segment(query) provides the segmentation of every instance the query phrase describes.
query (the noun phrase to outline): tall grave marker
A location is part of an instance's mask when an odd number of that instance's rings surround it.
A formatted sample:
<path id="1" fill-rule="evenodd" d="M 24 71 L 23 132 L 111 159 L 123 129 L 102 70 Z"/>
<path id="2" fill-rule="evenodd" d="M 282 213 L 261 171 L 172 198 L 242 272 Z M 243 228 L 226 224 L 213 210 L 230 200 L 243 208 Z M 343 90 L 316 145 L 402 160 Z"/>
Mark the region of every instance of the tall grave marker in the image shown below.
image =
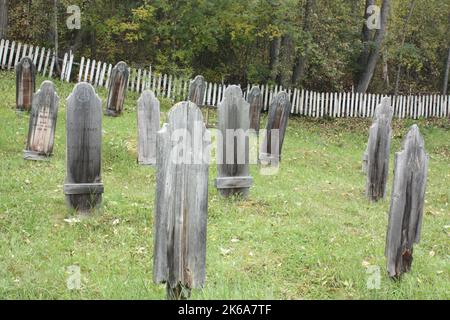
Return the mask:
<path id="1" fill-rule="evenodd" d="M 31 58 L 29 57 L 23 57 L 20 61 L 16 66 L 16 111 L 30 111 L 32 106 L 32 101 L 35 90 L 35 85 L 36 69 Z"/>
<path id="2" fill-rule="evenodd" d="M 393 114 L 393 110 L 391 106 L 391 98 L 383 98 L 381 104 L 377 106 L 372 126 L 371 126 L 369 135 L 368 146 L 363 158 L 363 170 L 366 171 L 367 176 L 366 189 L 366 196 L 372 201 L 377 201 L 386 197 L 386 188 L 389 171 L 389 166 L 390 148 L 392 131 L 391 126 Z"/>
<path id="3" fill-rule="evenodd" d="M 47 160 L 52 154 L 53 150 L 56 125 L 59 102 L 59 98 L 56 93 L 54 84 L 50 81 L 44 81 L 41 86 L 41 88 L 33 95 L 32 107 L 30 117 L 27 144 L 26 149 L 24 152 L 24 159 L 29 160 Z"/>
<path id="4" fill-rule="evenodd" d="M 109 83 L 109 87 L 105 114 L 108 116 L 112 116 L 114 117 L 119 116 L 122 112 L 125 99 L 126 95 L 126 88 L 128 80 L 129 74 L 129 70 L 128 66 L 125 62 L 121 61 L 114 67 L 112 71 L 111 76 Z"/>
<path id="5" fill-rule="evenodd" d="M 219 120 L 218 129 L 221 138 L 217 148 L 218 164 L 218 176 L 215 183 L 217 188 L 222 196 L 241 195 L 246 197 L 253 182 L 252 178 L 249 174 L 249 131 L 250 125 L 249 110 L 250 106 L 243 97 L 240 86 L 228 86 L 224 93 L 224 97 L 218 107 L 218 116 Z"/>
<path id="6" fill-rule="evenodd" d="M 429 158 L 425 150 L 423 137 L 420 135 L 419 128 L 414 124 L 403 142 L 402 151 L 397 153 L 395 159 L 394 180 L 390 207 L 389 220 L 387 235 L 386 248 L 387 268 L 389 276 L 393 278 L 398 278 L 404 273 L 410 271 L 413 259 L 413 244 L 419 243 L 422 224 Z"/>
<path id="7" fill-rule="evenodd" d="M 67 168 L 64 189 L 68 206 L 73 209 L 81 213 L 88 213 L 100 205 L 104 188 L 101 178 L 101 154 L 102 132 L 102 104 L 101 100 L 97 95 L 94 88 L 88 83 L 83 82 L 77 84 L 72 93 L 67 100 L 66 125 L 66 154 Z"/>
<path id="8" fill-rule="evenodd" d="M 260 156 L 260 160 L 263 165 L 269 165 L 272 167 L 278 167 L 281 157 L 283 144 L 286 130 L 291 109 L 291 103 L 288 95 L 284 90 L 274 97 L 270 105 L 269 110 L 268 121 L 265 134 L 261 148 Z"/>
<path id="9" fill-rule="evenodd" d="M 138 163 L 142 165 L 156 165 L 156 143 L 157 133 L 160 127 L 160 102 L 155 96 L 153 92 L 149 90 L 145 90 L 138 101 L 137 117 L 138 119 Z"/>
<path id="10" fill-rule="evenodd" d="M 172 299 L 187 299 L 192 288 L 201 288 L 205 283 L 206 234 L 208 199 L 209 143 L 203 137 L 209 133 L 205 128 L 201 111 L 195 104 L 188 102 L 180 102 L 171 109 L 168 115 L 168 121 L 158 133 L 157 140 L 157 186 L 155 206 L 154 233 L 154 283 L 167 283 L 167 298 Z"/>

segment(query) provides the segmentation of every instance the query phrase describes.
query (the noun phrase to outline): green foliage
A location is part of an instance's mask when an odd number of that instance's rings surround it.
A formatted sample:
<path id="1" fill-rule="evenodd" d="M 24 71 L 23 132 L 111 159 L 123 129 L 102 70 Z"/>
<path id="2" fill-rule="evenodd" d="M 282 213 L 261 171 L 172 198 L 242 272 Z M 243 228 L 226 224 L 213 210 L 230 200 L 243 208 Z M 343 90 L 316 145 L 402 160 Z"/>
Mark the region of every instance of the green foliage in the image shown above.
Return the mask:
<path id="1" fill-rule="evenodd" d="M 275 73 L 277 83 L 283 78 L 289 83 L 296 57 L 305 57 L 306 67 L 301 84 L 309 89 L 332 91 L 337 90 L 350 90 L 354 82 L 353 76 L 361 67 L 357 61 L 362 49 L 361 34 L 365 0 L 313 0 L 308 28 L 304 28 L 306 14 L 305 10 L 306 0 L 135 0 L 131 1 L 109 0 L 88 1 L 84 0 L 59 0 L 58 13 L 61 52 L 72 49 L 78 59 L 82 56 L 113 63 L 122 59 L 135 66 L 153 65 L 157 72 L 168 72 L 185 76 L 203 74 L 209 81 L 246 84 L 271 82 Z M 382 49 L 383 57 L 387 58 L 389 78 L 395 79 L 398 65 L 402 67 L 400 86 L 401 91 L 437 91 L 441 88 L 446 54 L 450 45 L 448 40 L 450 9 L 449 1 L 434 0 L 391 0 L 391 14 L 388 27 L 388 34 Z M 10 19 L 9 38 L 38 45 L 53 46 L 53 0 L 15 1 L 10 6 Z M 288 36 L 289 40 L 277 70 L 271 70 L 270 64 L 271 58 L 270 49 L 272 40 Z M 67 14 L 65 9 L 68 4 L 80 5 L 82 12 L 82 29 L 78 31 L 68 30 L 65 25 Z M 369 91 L 386 93 L 393 90 L 393 85 L 383 82 L 382 66 L 379 62 Z M 411 20 L 405 26 L 405 21 L 411 1 L 415 3 Z M 404 36 L 406 42 L 401 45 Z"/>

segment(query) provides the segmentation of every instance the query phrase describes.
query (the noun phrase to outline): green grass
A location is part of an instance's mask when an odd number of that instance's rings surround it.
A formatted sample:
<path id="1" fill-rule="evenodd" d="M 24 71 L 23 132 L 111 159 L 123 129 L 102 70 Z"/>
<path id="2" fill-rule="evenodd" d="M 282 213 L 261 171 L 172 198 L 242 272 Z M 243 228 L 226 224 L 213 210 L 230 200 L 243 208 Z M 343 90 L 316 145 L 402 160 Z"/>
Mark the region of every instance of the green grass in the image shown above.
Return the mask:
<path id="1" fill-rule="evenodd" d="M 222 199 L 213 185 L 217 167 L 210 167 L 207 251 L 207 277 L 205 289 L 192 292 L 195 299 L 450 299 L 450 293 L 450 125 L 448 120 L 394 121 L 394 135 L 392 153 L 399 150 L 402 138 L 413 123 L 419 123 L 431 159 L 421 243 L 415 247 L 413 270 L 399 282 L 392 281 L 386 276 L 384 250 L 389 200 L 371 205 L 364 196 L 365 179 L 361 172 L 361 156 L 365 149 L 370 120 L 349 119 L 319 120 L 291 117 L 287 132 L 281 170 L 277 176 L 261 176 L 255 166 L 250 169 L 255 181 L 248 200 Z M 56 83 L 61 102 L 57 127 L 54 158 L 48 163 L 25 161 L 21 158 L 28 131 L 28 116 L 15 114 L 15 82 L 13 73 L 1 72 L 0 80 L 0 299 L 160 299 L 165 297 L 165 288 L 152 282 L 153 213 L 155 186 L 155 169 L 136 165 L 136 123 L 135 108 L 136 94 L 128 94 L 125 114 L 118 118 L 103 118 L 103 180 L 106 189 L 101 214 L 73 225 L 63 221 L 72 213 L 66 208 L 62 187 L 65 175 L 65 100 L 73 88 L 73 84 Z M 73 265 L 80 266 L 82 275 L 82 289 L 73 291 L 66 289 L 67 268 Z M 381 267 L 381 286 L 379 290 L 368 290 L 367 285 L 367 265 Z M 167 101 L 162 102 L 163 113 L 167 112 L 171 104 Z M 98 94 L 105 100 L 106 91 L 101 89 Z M 388 195 L 392 186 L 391 173 Z M 39 85 L 45 79 L 37 78 Z"/>

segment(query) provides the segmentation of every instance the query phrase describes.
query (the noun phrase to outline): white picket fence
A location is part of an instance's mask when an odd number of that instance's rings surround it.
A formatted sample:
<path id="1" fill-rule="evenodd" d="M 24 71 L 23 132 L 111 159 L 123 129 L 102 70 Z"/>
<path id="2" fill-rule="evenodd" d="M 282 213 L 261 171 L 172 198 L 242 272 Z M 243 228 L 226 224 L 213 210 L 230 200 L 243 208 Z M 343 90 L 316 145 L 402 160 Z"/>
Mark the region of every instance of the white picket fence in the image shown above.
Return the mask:
<path id="1" fill-rule="evenodd" d="M 363 94 L 352 92 L 318 92 L 295 88 L 286 90 L 290 97 L 292 105 L 291 113 L 293 114 L 319 118 L 324 117 L 373 117 L 376 105 L 386 96 L 378 94 Z M 191 79 L 152 72 L 152 66 L 146 68 L 129 68 L 130 75 L 127 87 L 129 91 L 140 92 L 147 89 L 154 91 L 157 96 L 179 101 L 186 99 L 188 95 L 189 83 Z M 394 109 L 394 115 L 399 118 L 411 118 L 450 117 L 450 96 L 445 96 L 432 94 L 433 95 L 391 96 Z M 27 56 L 32 58 L 38 73 L 50 78 L 54 77 L 55 59 L 54 51 L 2 39 L 0 43 L 0 65 L 2 69 L 12 69 L 22 57 Z M 73 53 L 66 53 L 63 58 L 60 80 L 69 82 L 73 79 L 72 72 L 74 65 L 80 66 L 76 80 L 88 82 L 97 87 L 108 87 L 113 64 L 82 57 L 79 63 L 75 63 Z M 227 85 L 208 82 L 204 98 L 204 105 L 215 106 L 221 101 Z M 264 110 L 268 110 L 272 98 L 279 92 L 286 89 L 278 85 L 255 85 L 260 88 L 263 96 Z M 244 91 L 245 96 L 251 87 L 249 84 Z"/>

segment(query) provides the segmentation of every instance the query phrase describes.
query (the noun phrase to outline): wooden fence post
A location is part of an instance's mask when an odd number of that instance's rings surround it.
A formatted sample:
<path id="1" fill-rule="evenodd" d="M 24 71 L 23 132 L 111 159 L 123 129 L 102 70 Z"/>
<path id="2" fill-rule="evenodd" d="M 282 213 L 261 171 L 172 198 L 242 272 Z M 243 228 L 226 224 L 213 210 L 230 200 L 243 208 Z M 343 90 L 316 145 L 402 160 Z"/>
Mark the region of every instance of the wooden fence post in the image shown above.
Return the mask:
<path id="1" fill-rule="evenodd" d="M 249 189 L 254 181 L 249 174 L 249 147 L 250 121 L 249 112 L 250 106 L 243 97 L 241 88 L 237 86 L 229 86 L 225 91 L 223 99 L 218 107 L 218 116 L 219 120 L 218 129 L 218 134 L 220 134 L 217 150 L 218 172 L 218 176 L 215 182 L 217 188 L 222 196 L 228 197 L 232 195 L 240 195 L 244 197 L 248 197 Z"/>
<path id="2" fill-rule="evenodd" d="M 167 299 L 188 299 L 191 289 L 203 287 L 205 280 L 206 234 L 208 199 L 209 143 L 203 138 L 208 132 L 204 124 L 201 111 L 195 104 L 188 102 L 180 102 L 171 109 L 168 115 L 168 121 L 158 133 L 157 140 L 157 187 L 155 204 L 154 235 L 154 260 L 153 277 L 155 283 L 167 283 Z"/>
<path id="3" fill-rule="evenodd" d="M 397 153 L 395 159 L 394 180 L 391 201 L 386 246 L 387 270 L 390 277 L 394 278 L 398 278 L 404 273 L 410 271 L 413 259 L 413 247 L 414 243 L 419 243 L 422 223 L 428 166 L 428 156 L 425 150 L 423 137 L 421 136 L 417 125 L 413 125 L 403 142 L 402 151 Z"/>
<path id="4" fill-rule="evenodd" d="M 129 70 L 127 65 L 125 62 L 121 61 L 114 67 L 111 74 L 111 78 L 109 82 L 109 86 L 107 102 L 106 108 L 105 115 L 114 117 L 118 116 L 122 113 L 127 89 L 126 87 L 127 85 L 129 74 Z"/>
<path id="5" fill-rule="evenodd" d="M 92 210 L 100 205 L 104 188 L 101 178 L 101 155 L 102 133 L 102 101 L 97 95 L 94 88 L 90 83 L 82 82 L 76 85 L 72 93 L 67 99 L 66 124 L 66 177 L 64 187 L 64 191 L 68 206 L 82 214 L 89 214 Z"/>
<path id="6" fill-rule="evenodd" d="M 33 95 L 35 91 L 35 85 L 36 69 L 30 57 L 24 57 L 19 62 L 16 67 L 16 111 L 30 111 L 32 104 Z"/>
<path id="7" fill-rule="evenodd" d="M 392 130 L 391 125 L 393 114 L 393 110 L 391 106 L 391 98 L 383 98 L 381 104 L 377 106 L 374 118 L 373 123 L 370 129 L 367 149 L 363 157 L 363 171 L 367 174 L 366 195 L 371 201 L 377 201 L 386 197 L 386 186 L 389 173 L 389 164 L 390 152 L 391 134 Z"/>
<path id="8" fill-rule="evenodd" d="M 54 84 L 50 81 L 44 81 L 42 84 L 40 89 L 34 94 L 33 99 L 30 117 L 27 144 L 24 154 L 24 160 L 47 160 L 52 155 L 59 102 L 59 98 L 56 93 Z"/>
<path id="9" fill-rule="evenodd" d="M 137 103 L 138 141 L 138 163 L 142 165 L 156 165 L 156 137 L 160 127 L 160 102 L 155 96 L 153 92 L 149 90 L 145 90 L 141 95 Z"/>

